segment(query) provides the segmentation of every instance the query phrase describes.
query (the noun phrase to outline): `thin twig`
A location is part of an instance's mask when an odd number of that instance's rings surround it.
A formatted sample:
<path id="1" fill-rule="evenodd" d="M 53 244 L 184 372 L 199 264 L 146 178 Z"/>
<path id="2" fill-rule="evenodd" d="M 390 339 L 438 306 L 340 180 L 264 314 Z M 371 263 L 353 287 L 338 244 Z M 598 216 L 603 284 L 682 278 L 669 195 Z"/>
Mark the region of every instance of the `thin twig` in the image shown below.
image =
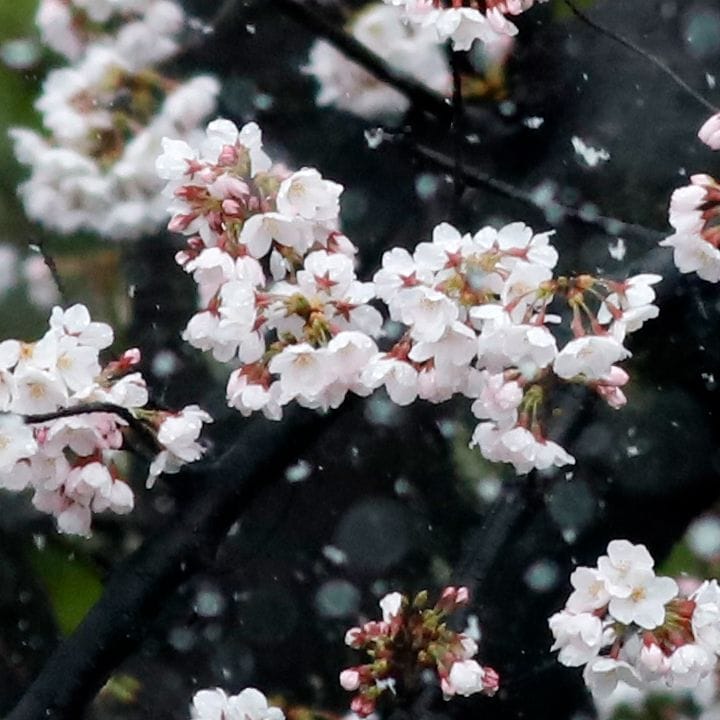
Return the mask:
<path id="1" fill-rule="evenodd" d="M 280 424 L 258 419 L 249 423 L 229 454 L 220 462 L 205 466 L 206 475 L 202 479 L 194 478 L 195 491 L 178 514 L 114 570 L 100 599 L 75 631 L 59 645 L 14 710 L 6 716 L 6 720 L 75 720 L 117 667 L 138 645 L 173 592 L 212 558 L 232 525 L 259 493 L 282 477 L 282 470 L 295 460 L 321 432 L 338 417 L 337 412 L 323 417 L 303 411 L 291 411 Z"/>
<path id="2" fill-rule="evenodd" d="M 30 249 L 39 253 L 48 269 L 62 301 L 65 306 L 69 304 L 66 290 L 57 266 L 56 262 L 51 254 L 47 249 L 44 240 L 39 238 L 31 238 L 28 243 Z"/>
<path id="3" fill-rule="evenodd" d="M 156 452 L 160 449 L 157 440 L 146 424 L 133 415 L 129 409 L 111 403 L 101 402 L 94 402 L 60 409 L 51 413 L 37 414 L 32 414 L 21 416 L 25 423 L 29 425 L 44 424 L 59 419 L 97 413 L 113 414 L 125 422 L 139 437 L 148 448 Z"/>
<path id="4" fill-rule="evenodd" d="M 316 12 L 301 0 L 273 0 L 280 11 L 332 45 L 352 60 L 359 64 L 378 79 L 390 85 L 407 97 L 416 108 L 425 110 L 443 121 L 452 121 L 453 106 L 443 97 L 417 81 L 411 76 L 393 67 L 349 34 Z"/>
<path id="5" fill-rule="evenodd" d="M 666 236 L 660 231 L 640 225 L 600 215 L 589 215 L 578 209 L 555 203 L 549 205 L 536 198 L 530 193 L 508 182 L 498 179 L 483 171 L 463 165 L 462 172 L 463 181 L 468 187 L 488 189 L 498 194 L 538 209 L 546 215 L 549 209 L 557 211 L 563 219 L 568 219 L 587 226 L 596 228 L 606 235 L 613 237 L 620 235 L 636 237 L 655 244 Z M 411 145 L 414 152 L 435 166 L 449 173 L 454 173 L 454 160 L 441 151 L 421 145 Z"/>
<path id="6" fill-rule="evenodd" d="M 652 53 L 640 47 L 624 36 L 604 26 L 592 19 L 577 7 L 573 0 L 565 0 L 566 5 L 580 20 L 590 27 L 615 41 L 653 64 L 670 78 L 690 96 L 713 113 L 717 113 L 719 109 L 685 81 L 662 60 Z"/>

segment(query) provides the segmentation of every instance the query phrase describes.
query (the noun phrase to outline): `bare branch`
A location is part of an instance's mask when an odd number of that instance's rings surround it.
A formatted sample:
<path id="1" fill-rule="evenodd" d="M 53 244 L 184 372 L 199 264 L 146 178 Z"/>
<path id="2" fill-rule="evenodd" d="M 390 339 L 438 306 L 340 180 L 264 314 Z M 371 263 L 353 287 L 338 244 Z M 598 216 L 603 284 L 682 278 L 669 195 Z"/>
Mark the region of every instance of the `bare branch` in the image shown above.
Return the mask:
<path id="1" fill-rule="evenodd" d="M 195 491 L 180 512 L 118 567 L 107 582 L 103 595 L 76 630 L 58 646 L 39 675 L 6 720 L 76 720 L 116 667 L 138 646 L 170 594 L 211 559 L 232 525 L 263 489 L 276 482 L 281 473 L 338 414 L 323 416 L 305 411 L 289 412 L 281 424 L 260 419 L 250 422 L 234 447 L 216 463 L 206 466 L 205 476 L 188 478 L 195 486 Z"/>
<path id="2" fill-rule="evenodd" d="M 655 55 L 637 45 L 629 39 L 619 33 L 604 26 L 591 18 L 578 8 L 573 0 L 565 0 L 566 4 L 574 14 L 578 18 L 588 26 L 625 47 L 653 64 L 669 77 L 691 97 L 711 112 L 716 113 L 720 110 L 684 80 L 663 61 Z"/>
<path id="3" fill-rule="evenodd" d="M 563 217 L 589 227 L 593 227 L 609 236 L 625 235 L 656 243 L 666 236 L 661 231 L 609 217 L 603 216 L 587 215 L 578 209 L 558 204 L 552 206 L 559 210 Z M 548 209 L 546 205 L 537 199 L 530 193 L 508 182 L 494 177 L 476 168 L 469 168 L 466 163 L 462 170 L 462 177 L 468 187 L 488 189 L 495 193 L 533 207 L 545 213 Z M 412 145 L 413 151 L 420 157 L 428 161 L 433 165 L 452 174 L 455 167 L 454 160 L 441 151 L 421 145 Z"/>
<path id="4" fill-rule="evenodd" d="M 424 110 L 444 121 L 452 121 L 453 107 L 445 98 L 431 90 L 406 73 L 394 68 L 356 39 L 312 9 L 301 0 L 274 0 L 280 11 L 328 42 L 377 78 L 391 86 L 407 97 L 416 108 Z"/>

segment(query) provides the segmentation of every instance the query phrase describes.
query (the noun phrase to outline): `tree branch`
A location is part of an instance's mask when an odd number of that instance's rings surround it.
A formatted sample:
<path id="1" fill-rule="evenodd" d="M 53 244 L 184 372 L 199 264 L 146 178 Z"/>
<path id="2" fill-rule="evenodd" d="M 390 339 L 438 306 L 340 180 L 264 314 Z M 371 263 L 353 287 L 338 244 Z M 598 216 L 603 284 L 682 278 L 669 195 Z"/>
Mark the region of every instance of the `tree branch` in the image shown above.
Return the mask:
<path id="1" fill-rule="evenodd" d="M 463 174 L 464 122 L 464 104 L 462 90 L 462 80 L 461 69 L 462 53 L 453 50 L 450 45 L 449 50 L 453 81 L 453 89 L 452 102 L 453 116 L 451 129 L 453 137 L 454 164 L 453 173 L 454 197 L 454 213 L 459 219 L 460 205 L 465 188 Z"/>
<path id="2" fill-rule="evenodd" d="M 132 429 L 153 452 L 158 452 L 160 448 L 155 437 L 144 422 L 135 417 L 129 409 L 112 403 L 100 402 L 94 402 L 60 409 L 50 413 L 21 416 L 25 423 L 30 425 L 47 423 L 59 419 L 97 413 L 113 414 L 122 420 Z"/>
<path id="3" fill-rule="evenodd" d="M 670 78 L 691 97 L 711 112 L 716 113 L 720 110 L 692 87 L 656 55 L 640 47 L 629 39 L 617 32 L 607 28 L 591 18 L 578 8 L 573 0 L 565 0 L 566 4 L 576 17 L 588 26 L 606 36 L 653 64 Z"/>
<path id="4" fill-rule="evenodd" d="M 66 289 L 54 258 L 47 249 L 44 240 L 39 238 L 29 238 L 28 245 L 30 249 L 39 253 L 50 273 L 53 281 L 58 291 L 61 300 L 64 305 L 69 305 Z"/>
<path id="5" fill-rule="evenodd" d="M 629 223 L 607 216 L 589 216 L 577 209 L 553 202 L 552 207 L 560 211 L 565 218 L 586 226 L 594 228 L 609 236 L 626 235 L 657 244 L 666 235 L 660 231 L 637 224 Z M 462 177 L 467 187 L 488 189 L 499 195 L 512 199 L 546 213 L 548 206 L 537 199 L 530 193 L 508 182 L 496 178 L 476 168 L 469 168 L 466 163 L 462 169 Z M 452 174 L 455 169 L 454 159 L 439 150 L 421 145 L 412 145 L 412 150 L 420 157 L 428 161 L 436 167 Z"/>
<path id="6" fill-rule="evenodd" d="M 444 121 L 451 122 L 453 115 L 453 107 L 445 98 L 426 87 L 411 76 L 393 67 L 349 34 L 313 10 L 301 0 L 273 0 L 281 12 L 326 41 L 377 78 L 391 86 L 407 97 L 416 108 L 424 110 Z"/>
<path id="7" fill-rule="evenodd" d="M 132 554 L 113 572 L 100 599 L 75 631 L 60 644 L 19 703 L 5 720 L 76 720 L 116 667 L 137 647 L 170 594 L 184 581 L 193 575 L 216 550 L 237 518 L 263 489 L 276 481 L 282 470 L 298 456 L 326 425 L 337 417 L 336 413 L 325 416 L 297 410 L 288 414 L 282 423 L 273 423 L 260 419 L 251 422 L 232 450 L 219 461 L 207 467 L 206 477 L 193 476 L 198 489 L 176 517 Z"/>

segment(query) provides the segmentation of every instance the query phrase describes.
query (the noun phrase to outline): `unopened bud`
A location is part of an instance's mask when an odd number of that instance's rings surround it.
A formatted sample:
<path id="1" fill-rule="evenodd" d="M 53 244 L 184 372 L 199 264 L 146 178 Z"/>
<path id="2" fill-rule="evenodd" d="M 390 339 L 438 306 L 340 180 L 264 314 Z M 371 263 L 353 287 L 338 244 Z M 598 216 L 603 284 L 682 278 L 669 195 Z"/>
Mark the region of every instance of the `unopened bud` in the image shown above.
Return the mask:
<path id="1" fill-rule="evenodd" d="M 341 672 L 339 676 L 340 685 L 347 691 L 352 692 L 358 689 L 360 685 L 360 674 L 354 669 L 350 668 Z"/>

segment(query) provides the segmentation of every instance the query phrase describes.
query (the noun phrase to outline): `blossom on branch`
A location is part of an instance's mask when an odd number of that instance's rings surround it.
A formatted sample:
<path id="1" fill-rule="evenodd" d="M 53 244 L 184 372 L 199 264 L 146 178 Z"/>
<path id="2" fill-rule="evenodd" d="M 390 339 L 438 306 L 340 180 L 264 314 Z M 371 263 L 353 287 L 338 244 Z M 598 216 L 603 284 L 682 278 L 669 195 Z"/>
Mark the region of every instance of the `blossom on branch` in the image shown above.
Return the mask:
<path id="1" fill-rule="evenodd" d="M 445 222 L 435 228 L 431 242 L 420 242 L 412 253 L 397 247 L 386 252 L 372 282 L 361 282 L 354 271 L 355 246 L 339 230 L 339 204 L 342 188 L 310 167 L 294 172 L 274 165 L 263 150 L 260 129 L 253 122 L 240 129 L 222 118 L 209 123 L 205 140 L 197 149 L 182 141 L 166 139 L 156 165 L 170 199 L 170 229 L 189 236 L 187 246 L 176 258 L 198 285 L 201 308 L 185 328 L 184 339 L 199 349 L 211 352 L 217 360 L 237 365 L 227 384 L 228 403 L 245 415 L 261 410 L 269 419 L 281 419 L 283 406 L 293 401 L 310 408 L 338 408 L 349 391 L 364 397 L 382 386 L 397 405 L 407 405 L 419 398 L 438 404 L 459 393 L 473 400 L 472 411 L 480 421 L 471 441 L 489 460 L 512 463 L 518 473 L 572 464 L 574 458 L 545 435 L 545 417 L 552 415 L 554 391 L 566 382 L 585 385 L 617 409 L 626 402 L 621 388 L 629 378 L 617 364 L 631 355 L 623 343 L 627 335 L 658 315 L 653 287 L 661 278 L 657 275 L 639 275 L 620 281 L 590 276 L 554 277 L 553 270 L 559 258 L 548 233 L 536 233 L 521 222 L 464 234 Z M 572 339 L 560 348 L 553 328 L 561 318 L 549 312 L 552 303 L 565 301 Z M 393 345 L 384 343 L 378 301 L 385 303 L 390 319 L 399 323 L 404 333 Z"/>
<path id="2" fill-rule="evenodd" d="M 600 557 L 596 568 L 578 567 L 569 578 L 574 589 L 563 609 L 548 620 L 555 641 L 552 650 L 559 650 L 558 661 L 567 666 L 584 666 L 583 678 L 595 696 L 608 696 L 620 682 L 638 688 L 647 688 L 649 684 L 660 680 L 669 686 L 693 688 L 715 669 L 720 648 L 720 588 L 715 580 L 706 581 L 688 598 L 682 598 L 675 580 L 655 575 L 653 559 L 644 545 L 635 545 L 626 540 L 612 540 L 608 546 L 607 555 Z"/>
<path id="3" fill-rule="evenodd" d="M 451 39 L 454 51 L 468 51 L 476 39 L 487 44 L 494 44 L 504 36 L 517 35 L 518 29 L 506 16 L 517 16 L 534 5 L 536 0 L 385 0 L 389 4 L 403 7 L 408 20 L 423 27 L 434 29 L 440 41 Z M 537 0 L 544 3 L 548 0 Z"/>
<path id="4" fill-rule="evenodd" d="M 341 186 L 324 178 L 312 167 L 293 172 L 273 165 L 262 149 L 260 129 L 252 123 L 240 129 L 227 120 L 217 120 L 209 124 L 205 140 L 198 151 L 183 142 L 167 140 L 157 164 L 159 175 L 167 181 L 166 195 L 172 198 L 170 228 L 190 236 L 187 249 L 179 253 L 176 259 L 197 281 L 202 308 L 188 323 L 183 338 L 199 349 L 211 352 L 218 361 L 240 361 L 228 384 L 228 403 L 247 415 L 260 409 L 271 419 L 280 419 L 282 406 L 292 401 L 311 408 L 339 407 L 348 391 L 366 396 L 370 391 L 359 376 L 377 350 L 374 338 L 379 336 L 383 317 L 369 303 L 374 297 L 374 286 L 356 279 L 353 257 L 357 249 L 337 230 Z"/>
<path id="5" fill-rule="evenodd" d="M 181 466 L 201 458 L 205 448 L 197 441 L 204 423 L 211 422 L 211 417 L 193 405 L 177 413 L 147 409 L 148 393 L 143 376 L 135 369 L 141 358 L 138 349 L 128 350 L 118 359 L 101 366 L 99 354 L 113 343 L 113 331 L 107 324 L 92 321 L 88 311 L 82 304 L 64 310 L 54 307 L 46 334 L 34 344 L 10 339 L 0 343 L 0 488 L 13 491 L 32 490 L 34 507 L 55 517 L 60 532 L 89 535 L 93 514 L 106 511 L 123 514 L 133 510 L 134 496 L 126 477 L 125 451 L 137 445 L 144 452 L 156 455 L 151 467 L 151 480 L 163 472 L 177 472 Z"/>
<path id="6" fill-rule="evenodd" d="M 669 220 L 676 232 L 662 241 L 659 245 L 672 247 L 676 266 L 683 273 L 696 272 L 701 279 L 713 282 L 720 282 L 720 226 L 717 221 L 720 216 L 720 186 L 713 177 L 703 174 L 696 174 L 691 177 L 691 184 L 675 190 L 670 199 Z"/>

